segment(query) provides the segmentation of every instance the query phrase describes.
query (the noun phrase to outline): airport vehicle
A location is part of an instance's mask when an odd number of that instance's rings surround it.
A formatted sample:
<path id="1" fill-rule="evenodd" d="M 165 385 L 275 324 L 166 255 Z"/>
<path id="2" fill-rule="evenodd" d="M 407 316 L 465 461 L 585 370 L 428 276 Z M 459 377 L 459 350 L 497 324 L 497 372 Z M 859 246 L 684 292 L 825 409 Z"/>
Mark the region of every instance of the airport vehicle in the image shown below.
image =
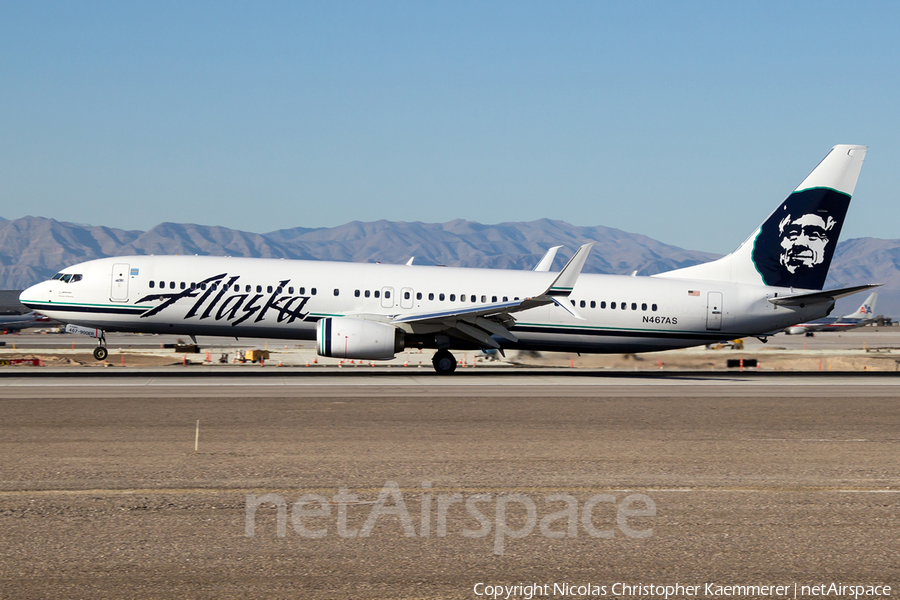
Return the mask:
<path id="1" fill-rule="evenodd" d="M 744 339 L 736 339 L 734 340 L 729 340 L 707 345 L 707 348 L 713 350 L 720 350 L 726 348 L 736 350 L 744 350 Z"/>
<path id="2" fill-rule="evenodd" d="M 877 299 L 877 293 L 873 291 L 855 312 L 838 318 L 826 318 L 789 327 L 784 331 L 789 335 L 805 334 L 807 336 L 813 336 L 815 332 L 823 332 L 846 331 L 865 326 L 875 321 L 875 307 Z"/>
<path id="3" fill-rule="evenodd" d="M 51 279 L 23 291 L 20 302 L 100 339 L 95 358 L 106 358 L 104 331 L 121 331 L 316 340 L 319 355 L 351 359 L 386 360 L 405 348 L 436 348 L 432 363 L 439 374 L 452 373 L 457 365 L 450 349 L 514 349 L 604 353 L 633 353 L 686 347 L 751 336 L 763 339 L 793 325 L 829 315 L 837 299 L 875 286 L 870 284 L 823 291 L 825 279 L 867 148 L 844 145 L 836 146 L 770 216 L 734 252 L 718 260 L 647 277 L 580 273 L 592 244 L 582 245 L 558 274 L 545 269 L 526 271 L 399 265 L 202 256 L 134 256 L 99 259 L 67 267 Z"/>

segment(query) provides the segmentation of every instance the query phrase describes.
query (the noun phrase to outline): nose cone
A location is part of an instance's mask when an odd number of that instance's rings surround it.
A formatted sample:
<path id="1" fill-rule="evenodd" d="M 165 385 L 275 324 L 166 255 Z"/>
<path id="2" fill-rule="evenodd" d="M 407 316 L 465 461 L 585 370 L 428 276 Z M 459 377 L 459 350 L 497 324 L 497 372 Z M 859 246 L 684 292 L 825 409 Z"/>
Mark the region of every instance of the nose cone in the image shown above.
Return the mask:
<path id="1" fill-rule="evenodd" d="M 30 308 L 36 308 L 32 303 L 41 303 L 45 301 L 46 291 L 46 282 L 42 282 L 28 288 L 21 293 L 18 300 L 24 305 Z"/>

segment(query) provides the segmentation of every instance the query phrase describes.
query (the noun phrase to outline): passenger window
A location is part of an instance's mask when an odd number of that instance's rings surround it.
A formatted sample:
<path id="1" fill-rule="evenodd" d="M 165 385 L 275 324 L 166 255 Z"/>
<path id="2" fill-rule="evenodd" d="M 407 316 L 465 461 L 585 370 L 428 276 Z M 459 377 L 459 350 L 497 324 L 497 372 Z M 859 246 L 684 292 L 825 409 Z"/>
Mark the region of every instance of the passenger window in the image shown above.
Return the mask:
<path id="1" fill-rule="evenodd" d="M 497 296 L 492 296 L 491 302 L 494 303 L 495 303 L 499 300 L 497 300 Z"/>
<path id="2" fill-rule="evenodd" d="M 169 288 L 171 289 L 175 289 L 176 285 L 174 281 L 171 281 L 169 284 Z"/>
<path id="3" fill-rule="evenodd" d="M 369 290 L 365 290 L 364 295 L 365 298 L 369 298 L 371 294 Z"/>
<path id="4" fill-rule="evenodd" d="M 359 296 L 360 298 L 360 289 L 359 291 L 358 289 L 354 291 L 354 296 L 358 298 Z"/>
<path id="5" fill-rule="evenodd" d="M 632 303 L 631 308 L 633 310 L 637 310 L 637 303 Z"/>
<path id="6" fill-rule="evenodd" d="M 646 303 L 642 303 L 641 308 L 642 311 L 646 311 L 647 309 L 647 305 Z"/>
<path id="7" fill-rule="evenodd" d="M 149 281 L 149 286 L 150 288 L 154 288 L 155 286 L 155 281 L 151 281 L 153 280 Z"/>
<path id="8" fill-rule="evenodd" d="M 379 298 L 380 296 L 380 291 L 376 290 L 375 292 L 374 290 L 374 296 L 375 298 Z"/>
<path id="9" fill-rule="evenodd" d="M 572 305 L 572 306 L 576 306 L 576 303 L 574 299 L 571 299 L 570 301 Z"/>
<path id="10" fill-rule="evenodd" d="M 503 296 L 502 301 L 504 302 L 508 302 L 508 298 L 507 296 Z"/>
<path id="11" fill-rule="evenodd" d="M 159 287 L 162 289 L 166 288 L 165 287 L 165 283 L 164 281 L 160 281 L 159 283 Z"/>
<path id="12" fill-rule="evenodd" d="M 440 293 L 439 295 L 439 299 L 440 301 L 444 301 L 445 299 L 445 295 L 444 293 Z"/>
<path id="13" fill-rule="evenodd" d="M 292 295 L 293 293 L 294 295 L 294 287 L 292 286 L 291 285 L 288 289 L 288 293 Z"/>
<path id="14" fill-rule="evenodd" d="M 267 293 L 272 293 L 273 289 L 274 288 L 270 285 L 268 286 L 267 287 Z"/>
<path id="15" fill-rule="evenodd" d="M 317 288 L 313 287 L 310 291 L 311 291 L 311 295 L 316 295 L 317 293 Z"/>
<path id="16" fill-rule="evenodd" d="M 653 312 L 656 312 L 657 310 L 657 306 L 656 304 L 652 304 L 651 308 Z"/>
<path id="17" fill-rule="evenodd" d="M 434 299 L 434 293 L 429 293 L 428 296 L 428 300 L 433 301 Z"/>
<path id="18" fill-rule="evenodd" d="M 417 300 L 422 300 L 422 293 L 420 292 L 418 292 L 416 296 Z"/>
<path id="19" fill-rule="evenodd" d="M 276 288 L 276 294 L 282 294 L 283 292 L 283 288 L 281 287 Z"/>
<path id="20" fill-rule="evenodd" d="M 391 298 L 391 292 L 386 290 L 385 293 L 384 297 L 387 299 Z"/>
<path id="21" fill-rule="evenodd" d="M 406 291 L 404 293 L 404 299 L 408 300 L 409 298 L 410 300 L 411 296 L 410 292 Z"/>
<path id="22" fill-rule="evenodd" d="M 261 293 L 262 291 L 262 287 L 261 285 L 257 285 L 256 287 L 256 291 L 257 293 Z"/>
<path id="23" fill-rule="evenodd" d="M 620 303 L 621 310 L 626 310 L 627 308 L 627 306 L 625 302 Z"/>
<path id="24" fill-rule="evenodd" d="M 586 302 L 583 300 L 580 301 L 580 306 L 581 308 L 585 308 L 586 306 Z"/>
<path id="25" fill-rule="evenodd" d="M 606 307 L 607 306 L 605 301 L 601 301 L 600 306 L 601 309 L 605 309 Z"/>
<path id="26" fill-rule="evenodd" d="M 184 282 L 180 282 L 180 289 L 184 290 L 185 288 L 186 290 L 186 283 Z"/>
<path id="27" fill-rule="evenodd" d="M 339 296 L 339 289 L 335 288 L 333 292 L 333 294 L 335 297 Z"/>
<path id="28" fill-rule="evenodd" d="M 205 283 L 200 284 L 200 290 L 206 290 L 207 288 L 207 284 Z"/>
<path id="29" fill-rule="evenodd" d="M 610 308 L 612 309 L 616 309 L 616 302 L 611 302 L 610 304 Z"/>
<path id="30" fill-rule="evenodd" d="M 454 294 L 450 294 L 449 299 L 451 302 L 456 300 L 456 295 Z"/>
<path id="31" fill-rule="evenodd" d="M 306 287 L 300 287 L 298 291 L 298 292 L 300 295 L 304 295 L 306 293 L 305 288 Z M 250 289 L 246 290 L 249 291 L 249 290 Z"/>
<path id="32" fill-rule="evenodd" d="M 590 301 L 590 308 L 596 308 L 596 301 L 592 301 L 594 300 Z"/>

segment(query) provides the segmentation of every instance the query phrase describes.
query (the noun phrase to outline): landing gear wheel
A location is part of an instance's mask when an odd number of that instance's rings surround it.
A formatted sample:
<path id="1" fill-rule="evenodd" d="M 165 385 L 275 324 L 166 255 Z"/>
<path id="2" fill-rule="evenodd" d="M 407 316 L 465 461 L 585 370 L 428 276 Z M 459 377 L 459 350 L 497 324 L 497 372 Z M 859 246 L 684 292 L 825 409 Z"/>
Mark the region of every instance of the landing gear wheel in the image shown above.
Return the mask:
<path id="1" fill-rule="evenodd" d="M 108 352 L 107 347 L 99 346 L 93 350 L 93 355 L 96 360 L 100 361 L 105 360 L 108 356 Z"/>
<path id="2" fill-rule="evenodd" d="M 445 375 L 451 374 L 456 370 L 457 362 L 455 358 L 451 352 L 445 349 L 437 351 L 433 357 L 432 361 L 434 369 L 438 374 Z"/>

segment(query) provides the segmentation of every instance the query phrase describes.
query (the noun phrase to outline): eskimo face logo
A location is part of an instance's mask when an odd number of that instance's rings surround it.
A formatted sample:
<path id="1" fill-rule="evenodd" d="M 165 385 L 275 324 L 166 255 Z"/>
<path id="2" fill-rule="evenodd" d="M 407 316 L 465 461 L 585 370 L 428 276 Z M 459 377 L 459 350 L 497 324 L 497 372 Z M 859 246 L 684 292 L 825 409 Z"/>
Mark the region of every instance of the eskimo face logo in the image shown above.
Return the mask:
<path id="1" fill-rule="evenodd" d="M 795 218 L 790 214 L 779 222 L 779 231 L 781 238 L 781 249 L 780 264 L 791 274 L 796 273 L 798 269 L 809 268 L 822 264 L 825 259 L 825 250 L 829 242 L 829 232 L 834 228 L 836 221 L 830 216 L 823 217 L 817 214 L 805 214 Z"/>
<path id="2" fill-rule="evenodd" d="M 762 226 L 753 246 L 752 260 L 766 285 L 822 290 L 850 200 L 849 195 L 827 188 L 812 188 L 792 193 L 778 209 Z"/>

